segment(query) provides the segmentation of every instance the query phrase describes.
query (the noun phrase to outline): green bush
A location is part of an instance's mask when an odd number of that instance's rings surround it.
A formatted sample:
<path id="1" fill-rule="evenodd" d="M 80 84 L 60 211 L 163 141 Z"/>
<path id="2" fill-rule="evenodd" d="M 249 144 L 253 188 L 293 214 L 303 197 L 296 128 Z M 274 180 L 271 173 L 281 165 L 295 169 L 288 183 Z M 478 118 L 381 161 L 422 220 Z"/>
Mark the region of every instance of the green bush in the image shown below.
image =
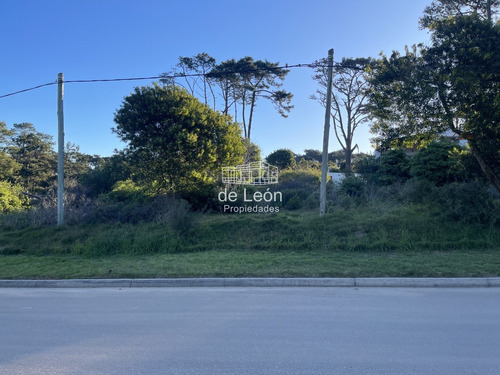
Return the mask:
<path id="1" fill-rule="evenodd" d="M 194 227 L 197 215 L 192 212 L 189 203 L 184 200 L 164 195 L 153 197 L 146 197 L 141 202 L 133 201 L 119 201 L 113 200 L 106 196 L 88 200 L 85 204 L 77 205 L 71 203 L 65 206 L 65 224 L 71 226 L 89 224 L 133 224 L 153 222 L 163 223 L 167 225 L 180 235 L 187 233 Z M 30 209 L 22 211 L 5 213 L 0 216 L 1 225 L 13 229 L 35 228 L 56 225 L 57 211 L 56 202 L 46 199 Z"/>
<path id="2" fill-rule="evenodd" d="M 376 174 L 380 167 L 380 160 L 373 156 L 369 156 L 360 160 L 353 165 L 353 171 L 363 176 L 363 177 L 368 183 L 376 182 Z"/>
<path id="3" fill-rule="evenodd" d="M 481 176 L 478 163 L 468 151 L 454 143 L 446 140 L 442 140 L 431 143 L 427 148 L 420 150 L 411 161 L 411 167 L 410 171 L 412 175 L 419 178 L 430 182 L 438 186 L 453 182 L 464 182 L 474 180 Z"/>
<path id="4" fill-rule="evenodd" d="M 303 202 L 304 201 L 305 201 L 310 194 L 308 190 L 306 189 L 300 189 L 296 188 L 298 189 L 283 189 L 282 191 L 283 201 L 282 203 L 284 207 L 286 207 L 289 201 L 296 196 L 299 199 Z"/>
<path id="5" fill-rule="evenodd" d="M 307 209 L 315 209 L 319 207 L 319 194 L 315 193 L 311 194 L 306 198 L 304 202 L 303 207 Z"/>
<path id="6" fill-rule="evenodd" d="M 289 199 L 285 206 L 286 209 L 291 210 L 296 210 L 302 208 L 303 204 L 303 199 L 297 194 L 295 194 Z"/>
<path id="7" fill-rule="evenodd" d="M 146 193 L 144 188 L 138 185 L 130 179 L 123 181 L 119 181 L 114 184 L 112 189 L 108 196 L 113 200 L 119 202 L 140 202 L 144 201 L 146 197 Z"/>
<path id="8" fill-rule="evenodd" d="M 353 175 L 349 175 L 344 178 L 340 184 L 339 189 L 339 193 L 345 195 L 358 198 L 363 196 L 365 192 L 365 185 L 366 185 L 365 181 L 361 178 Z"/>
<path id="9" fill-rule="evenodd" d="M 366 203 L 366 183 L 362 178 L 352 175 L 348 175 L 342 180 L 340 184 L 329 184 L 327 187 L 327 200 L 331 205 L 340 207 L 344 209 L 349 209 Z"/>
<path id="10" fill-rule="evenodd" d="M 215 182 L 207 181 L 199 181 L 197 182 L 193 182 L 188 185 L 183 185 L 179 186 L 179 192 L 175 195 L 188 202 L 192 210 L 199 211 L 217 210 L 220 203 L 217 198 L 220 187 Z"/>
<path id="11" fill-rule="evenodd" d="M 400 201 L 404 203 L 430 203 L 435 192 L 436 187 L 430 182 L 426 180 L 415 178 L 409 180 L 398 189 L 397 195 Z"/>
<path id="12" fill-rule="evenodd" d="M 382 185 L 387 185 L 404 182 L 410 178 L 409 170 L 410 168 L 410 163 L 405 153 L 402 149 L 389 150 L 379 158 L 379 167 L 375 175 L 377 184 Z"/>
<path id="13" fill-rule="evenodd" d="M 78 177 L 78 182 L 89 190 L 89 196 L 94 197 L 108 193 L 112 190 L 114 185 L 119 181 L 124 181 L 130 179 L 132 175 L 132 168 L 131 163 L 127 156 L 122 152 L 110 156 L 110 157 L 98 158 L 96 168 L 90 169 Z"/>
<path id="14" fill-rule="evenodd" d="M 381 186 L 385 186 L 397 183 L 403 183 L 410 178 L 409 169 L 410 171 L 410 162 L 403 149 L 388 150 L 378 158 L 371 156 L 365 158 L 356 163 L 354 167 L 355 171 L 363 176 L 363 177 L 369 184 Z"/>
<path id="15" fill-rule="evenodd" d="M 281 190 L 290 189 L 303 189 L 308 191 L 311 193 L 318 189 L 320 185 L 321 179 L 321 171 L 313 169 L 307 169 L 305 170 L 288 170 L 280 172 L 279 179 L 279 187 Z"/>
<path id="16" fill-rule="evenodd" d="M 435 189 L 432 199 L 432 207 L 437 211 L 437 215 L 443 219 L 463 222 L 467 223 L 500 224 L 500 206 L 496 204 L 494 199 L 484 184 L 476 183 L 462 183 L 454 182 Z"/>
<path id="17" fill-rule="evenodd" d="M 16 211 L 22 209 L 25 202 L 21 194 L 21 187 L 10 183 L 5 181 L 0 181 L 0 212 L 9 212 Z"/>

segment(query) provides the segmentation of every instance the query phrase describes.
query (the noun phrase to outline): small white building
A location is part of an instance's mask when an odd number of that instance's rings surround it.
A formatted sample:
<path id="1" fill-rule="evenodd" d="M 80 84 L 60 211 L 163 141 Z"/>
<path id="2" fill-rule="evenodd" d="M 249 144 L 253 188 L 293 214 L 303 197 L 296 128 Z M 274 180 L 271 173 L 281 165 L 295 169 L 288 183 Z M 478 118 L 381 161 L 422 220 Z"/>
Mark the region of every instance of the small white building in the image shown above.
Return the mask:
<path id="1" fill-rule="evenodd" d="M 346 174 L 345 173 L 337 172 L 329 172 L 328 175 L 330 176 L 333 183 L 340 184 L 342 181 L 346 176 Z M 354 176 L 358 177 L 359 175 L 360 174 L 354 173 Z"/>

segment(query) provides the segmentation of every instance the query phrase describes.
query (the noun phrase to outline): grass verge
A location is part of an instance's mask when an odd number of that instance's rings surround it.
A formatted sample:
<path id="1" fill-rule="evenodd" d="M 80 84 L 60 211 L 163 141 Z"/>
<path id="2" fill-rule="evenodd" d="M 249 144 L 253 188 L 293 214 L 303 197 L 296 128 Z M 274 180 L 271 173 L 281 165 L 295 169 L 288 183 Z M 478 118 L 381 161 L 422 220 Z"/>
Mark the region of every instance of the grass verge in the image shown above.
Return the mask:
<path id="1" fill-rule="evenodd" d="M 382 206 L 333 211 L 320 220 L 316 212 L 298 211 L 267 215 L 250 214 L 238 215 L 208 214 L 192 216 L 190 225 L 178 229 L 162 222 L 131 224 L 95 224 L 0 230 L 0 279 L 87 278 L 214 277 L 475 277 L 500 276 L 500 227 L 447 222 L 433 218 L 425 207 L 412 205 L 408 206 Z"/>
<path id="2" fill-rule="evenodd" d="M 500 263 L 498 251 L 427 251 L 409 254 L 333 252 L 328 254 L 313 251 L 303 252 L 282 252 L 218 250 L 197 253 L 177 254 L 158 254 L 146 256 L 129 255 L 125 256 L 117 255 L 105 257 L 63 256 L 54 255 L 42 256 L 21 255 L 9 256 L 0 256 L 1 267 L 0 279 L 56 279 L 79 278 L 119 278 L 196 277 L 483 277 L 500 276 Z"/>

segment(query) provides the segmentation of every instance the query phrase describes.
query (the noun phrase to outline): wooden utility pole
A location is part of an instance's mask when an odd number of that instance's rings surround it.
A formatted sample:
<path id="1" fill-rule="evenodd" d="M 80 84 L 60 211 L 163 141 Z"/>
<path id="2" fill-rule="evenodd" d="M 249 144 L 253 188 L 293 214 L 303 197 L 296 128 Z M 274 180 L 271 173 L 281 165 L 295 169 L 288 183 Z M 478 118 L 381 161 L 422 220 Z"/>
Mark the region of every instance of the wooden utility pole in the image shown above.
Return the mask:
<path id="1" fill-rule="evenodd" d="M 57 210 L 57 225 L 63 225 L 64 223 L 64 164 L 63 166 L 64 158 L 64 114 L 63 110 L 64 88 L 64 84 L 63 73 L 59 73 L 57 81 L 58 83 L 58 101 L 57 105 L 58 125 L 58 187 Z"/>
<path id="2" fill-rule="evenodd" d="M 326 209 L 326 185 L 328 174 L 328 148 L 329 138 L 330 118 L 332 90 L 333 70 L 333 60 L 334 50 L 330 49 L 328 52 L 327 73 L 328 83 L 327 83 L 326 106 L 325 114 L 324 131 L 323 145 L 322 164 L 322 172 L 320 190 L 320 217 L 324 216 Z"/>

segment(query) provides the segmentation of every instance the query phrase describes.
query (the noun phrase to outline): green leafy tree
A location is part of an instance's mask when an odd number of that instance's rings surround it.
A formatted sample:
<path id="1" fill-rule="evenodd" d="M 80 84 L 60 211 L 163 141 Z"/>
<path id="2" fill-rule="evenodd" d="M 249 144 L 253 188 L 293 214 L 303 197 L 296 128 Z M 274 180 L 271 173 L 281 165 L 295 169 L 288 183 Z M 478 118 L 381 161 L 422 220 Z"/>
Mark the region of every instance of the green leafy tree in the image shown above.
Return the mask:
<path id="1" fill-rule="evenodd" d="M 92 167 L 79 178 L 80 182 L 87 187 L 91 196 L 97 196 L 101 194 L 105 194 L 110 192 L 118 181 L 122 181 L 131 180 L 133 174 L 130 160 L 124 152 L 119 152 L 109 157 L 105 157 L 93 156 L 91 162 Z"/>
<path id="2" fill-rule="evenodd" d="M 485 20 L 492 22 L 498 12 L 500 5 L 500 0 L 435 0 L 430 5 L 425 8 L 423 16 L 420 21 L 420 25 L 424 28 L 433 28 L 433 25 L 451 17 L 472 15 L 476 15 Z"/>
<path id="3" fill-rule="evenodd" d="M 4 152 L 7 145 L 8 143 L 9 145 L 10 138 L 13 134 L 12 130 L 8 129 L 6 124 L 2 121 L 0 121 L 0 149 Z"/>
<path id="4" fill-rule="evenodd" d="M 179 187 L 191 183 L 196 184 L 210 181 L 219 176 L 221 166 L 241 163 L 244 147 L 239 128 L 230 118 L 212 110 L 191 95 L 186 90 L 172 85 L 161 87 L 155 84 L 151 87 L 139 87 L 130 95 L 124 99 L 121 108 L 116 111 L 115 116 L 116 127 L 114 131 L 122 140 L 128 143 L 127 151 L 137 164 L 137 175 L 147 182 L 159 192 L 177 192 Z"/>
<path id="5" fill-rule="evenodd" d="M 29 123 L 13 124 L 13 132 L 11 138 L 11 143 L 7 148 L 8 152 L 16 162 L 20 165 L 19 172 L 19 182 L 25 191 L 32 194 L 44 194 L 56 176 L 56 168 L 57 156 L 53 149 L 54 143 L 51 136 L 37 131 L 33 125 Z"/>
<path id="6" fill-rule="evenodd" d="M 322 161 L 322 152 L 319 150 L 310 149 L 306 149 L 305 151 L 304 149 L 304 153 L 303 157 L 305 160 L 316 161 L 321 163 Z"/>
<path id="7" fill-rule="evenodd" d="M 293 168 L 296 164 L 295 155 L 292 150 L 286 149 L 278 149 L 269 154 L 266 159 L 268 163 L 278 167 L 280 170 Z"/>
<path id="8" fill-rule="evenodd" d="M 0 180 L 14 182 L 19 179 L 19 170 L 21 169 L 21 165 L 14 159 L 6 153 L 0 150 Z"/>
<path id="9" fill-rule="evenodd" d="M 0 181 L 8 181 L 13 182 L 17 181 L 19 177 L 18 172 L 21 167 L 8 153 L 8 149 L 11 144 L 11 137 L 14 133 L 8 129 L 5 123 L 0 121 Z"/>
<path id="10" fill-rule="evenodd" d="M 79 178 L 88 172 L 91 168 L 95 167 L 96 162 L 99 157 L 95 154 L 94 156 L 85 154 L 80 152 L 79 146 L 69 142 L 67 142 L 64 151 L 64 173 L 65 177 L 72 178 Z"/>
<path id="11" fill-rule="evenodd" d="M 389 58 L 382 56 L 375 68 L 371 82 L 373 89 L 370 96 L 372 112 L 377 121 L 372 130 L 379 134 L 379 140 L 387 145 L 404 140 L 426 139 L 427 141 L 438 137 L 441 132 L 449 130 L 468 141 L 471 152 L 478 162 L 486 178 L 500 191 L 500 91 L 500 24 L 494 24 L 489 20 L 482 19 L 476 11 L 468 16 L 459 15 L 431 21 L 432 43 L 430 47 L 416 46 L 412 49 L 407 49 L 405 56 L 395 52 Z"/>
<path id="12" fill-rule="evenodd" d="M 22 197 L 21 192 L 21 186 L 12 184 L 6 181 L 0 181 L 0 213 L 5 212 L 15 211 L 21 209 L 26 199 Z"/>

